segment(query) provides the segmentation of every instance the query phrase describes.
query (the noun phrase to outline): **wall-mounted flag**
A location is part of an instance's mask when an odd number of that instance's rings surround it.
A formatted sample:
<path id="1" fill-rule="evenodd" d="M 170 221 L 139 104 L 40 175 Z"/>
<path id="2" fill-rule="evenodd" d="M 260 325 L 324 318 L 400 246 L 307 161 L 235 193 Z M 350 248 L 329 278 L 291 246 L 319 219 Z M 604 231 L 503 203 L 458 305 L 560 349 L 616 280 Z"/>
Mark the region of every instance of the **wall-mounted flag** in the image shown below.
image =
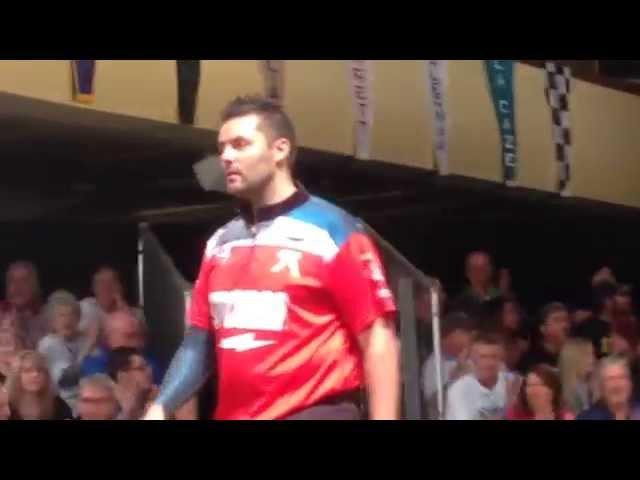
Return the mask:
<path id="1" fill-rule="evenodd" d="M 285 60 L 263 60 L 261 63 L 261 70 L 264 78 L 265 96 L 279 105 L 284 106 L 284 95 L 285 83 L 284 79 L 285 73 Z"/>
<path id="2" fill-rule="evenodd" d="M 426 60 L 428 84 L 431 96 L 431 107 L 433 118 L 433 139 L 436 169 L 439 173 L 444 175 L 448 174 L 448 120 L 446 100 L 447 69 L 448 65 L 446 60 Z"/>
<path id="3" fill-rule="evenodd" d="M 194 125 L 196 115 L 198 94 L 200 82 L 200 72 L 201 74 L 200 60 L 177 60 L 178 98 L 178 117 L 181 124 Z"/>
<path id="4" fill-rule="evenodd" d="M 374 115 L 373 92 L 373 71 L 372 62 L 367 60 L 351 60 L 349 63 L 349 71 L 355 116 L 354 132 L 355 138 L 355 148 L 354 156 L 358 159 L 369 159 L 372 133 L 372 128 Z"/>
<path id="5" fill-rule="evenodd" d="M 517 144 L 515 117 L 514 90 L 513 82 L 514 60 L 485 60 L 485 68 L 487 73 L 489 88 L 497 117 L 502 147 L 502 160 L 503 180 L 506 186 L 513 186 L 517 185 L 518 167 Z"/>
<path id="6" fill-rule="evenodd" d="M 555 147 L 555 154 L 559 169 L 557 188 L 561 196 L 570 196 L 569 189 L 571 177 L 571 165 L 570 160 L 571 140 L 569 106 L 569 101 L 571 74 L 571 70 L 569 66 L 550 61 L 545 63 L 546 73 L 546 83 L 545 94 L 552 113 L 553 140 Z"/>
<path id="7" fill-rule="evenodd" d="M 96 60 L 71 60 L 72 76 L 72 99 L 77 102 L 87 104 L 93 103 L 95 98 L 94 85 L 96 66 Z"/>

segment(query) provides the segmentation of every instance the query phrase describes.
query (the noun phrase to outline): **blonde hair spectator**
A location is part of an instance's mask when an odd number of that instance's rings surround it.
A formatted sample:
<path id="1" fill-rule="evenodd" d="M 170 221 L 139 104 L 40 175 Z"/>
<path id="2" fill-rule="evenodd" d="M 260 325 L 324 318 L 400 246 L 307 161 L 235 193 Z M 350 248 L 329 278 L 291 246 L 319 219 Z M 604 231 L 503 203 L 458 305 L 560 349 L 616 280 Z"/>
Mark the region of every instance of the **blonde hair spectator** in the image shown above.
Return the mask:
<path id="1" fill-rule="evenodd" d="M 589 340 L 580 338 L 572 338 L 567 341 L 560 353 L 559 360 L 559 367 L 562 384 L 562 391 L 563 397 L 566 407 L 575 413 L 578 413 L 588 408 L 592 403 L 594 394 L 593 389 L 594 376 L 593 375 L 596 361 L 594 348 L 592 344 Z"/>

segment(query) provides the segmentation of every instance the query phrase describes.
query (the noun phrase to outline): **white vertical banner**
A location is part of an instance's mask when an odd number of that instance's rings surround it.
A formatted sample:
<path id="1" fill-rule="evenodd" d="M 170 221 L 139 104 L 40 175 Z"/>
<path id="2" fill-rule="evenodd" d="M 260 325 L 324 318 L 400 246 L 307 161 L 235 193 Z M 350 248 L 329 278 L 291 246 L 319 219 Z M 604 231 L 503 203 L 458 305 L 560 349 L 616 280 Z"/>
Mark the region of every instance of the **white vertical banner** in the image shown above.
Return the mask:
<path id="1" fill-rule="evenodd" d="M 284 79 L 285 71 L 285 60 L 261 60 L 261 68 L 264 80 L 265 90 L 265 96 L 276 103 L 281 106 L 284 104 L 284 93 L 285 83 Z"/>
<path id="2" fill-rule="evenodd" d="M 433 141 L 435 157 L 435 165 L 438 172 L 443 175 L 448 174 L 448 121 L 446 103 L 447 69 L 448 65 L 447 60 L 426 60 L 428 84 L 431 97 L 431 109 L 433 117 Z"/>
<path id="3" fill-rule="evenodd" d="M 351 60 L 349 63 L 349 70 L 355 117 L 354 129 L 355 141 L 355 150 L 354 154 L 355 158 L 364 160 L 369 159 L 371 143 L 374 112 L 373 97 L 373 70 L 372 61 L 366 60 Z"/>

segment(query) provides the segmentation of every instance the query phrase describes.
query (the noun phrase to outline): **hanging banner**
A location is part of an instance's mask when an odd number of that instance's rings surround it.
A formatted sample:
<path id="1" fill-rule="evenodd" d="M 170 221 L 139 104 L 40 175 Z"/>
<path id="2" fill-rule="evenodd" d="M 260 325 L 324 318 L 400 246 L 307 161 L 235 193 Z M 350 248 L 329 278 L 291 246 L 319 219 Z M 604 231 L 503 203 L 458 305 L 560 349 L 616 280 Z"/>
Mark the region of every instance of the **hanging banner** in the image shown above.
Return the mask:
<path id="1" fill-rule="evenodd" d="M 514 91 L 513 80 L 514 60 L 485 60 L 485 67 L 488 78 L 489 87 L 499 127 L 502 147 L 502 160 L 503 180 L 506 186 L 513 186 L 517 184 L 518 167 L 515 116 Z"/>
<path id="2" fill-rule="evenodd" d="M 354 104 L 355 120 L 354 129 L 355 143 L 354 154 L 355 158 L 364 160 L 369 159 L 371 142 L 374 110 L 373 105 L 373 73 L 372 62 L 367 60 L 351 60 L 349 64 L 349 70 L 353 100 Z"/>
<path id="3" fill-rule="evenodd" d="M 178 119 L 181 124 L 194 125 L 196 115 L 198 94 L 200 82 L 200 60 L 177 60 L 178 100 Z"/>
<path id="4" fill-rule="evenodd" d="M 72 99 L 77 102 L 87 104 L 93 103 L 94 99 L 94 84 L 96 65 L 96 60 L 71 60 L 72 76 Z"/>
<path id="5" fill-rule="evenodd" d="M 446 60 L 427 60 L 427 75 L 432 102 L 433 128 L 433 140 L 436 170 L 443 175 L 448 174 L 448 139 L 446 97 L 447 69 L 448 64 Z"/>
<path id="6" fill-rule="evenodd" d="M 261 67 L 264 79 L 265 87 L 265 96 L 279 105 L 284 106 L 284 89 L 285 85 L 284 81 L 285 69 L 285 60 L 263 60 L 261 63 Z"/>
<path id="7" fill-rule="evenodd" d="M 557 188 L 561 196 L 570 196 L 569 189 L 571 177 L 570 153 L 571 143 L 569 105 L 571 70 L 569 66 L 560 64 L 556 62 L 546 62 L 546 97 L 552 113 L 553 140 L 555 147 L 555 154 L 558 165 L 558 179 Z"/>

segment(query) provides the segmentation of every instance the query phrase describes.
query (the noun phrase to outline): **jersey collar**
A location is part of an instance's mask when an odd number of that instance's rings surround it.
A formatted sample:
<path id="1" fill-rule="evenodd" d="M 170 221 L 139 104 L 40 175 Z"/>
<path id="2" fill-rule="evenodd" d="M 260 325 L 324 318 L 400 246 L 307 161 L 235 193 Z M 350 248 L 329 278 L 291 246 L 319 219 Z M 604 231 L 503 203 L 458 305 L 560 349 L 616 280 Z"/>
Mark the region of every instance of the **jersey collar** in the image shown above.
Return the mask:
<path id="1" fill-rule="evenodd" d="M 242 218 L 249 224 L 253 224 L 272 220 L 278 217 L 286 214 L 305 203 L 311 197 L 300 183 L 296 182 L 296 186 L 297 190 L 288 198 L 278 203 L 262 207 L 255 211 L 255 218 L 252 208 L 248 203 L 244 202 L 239 203 L 238 210 Z"/>

